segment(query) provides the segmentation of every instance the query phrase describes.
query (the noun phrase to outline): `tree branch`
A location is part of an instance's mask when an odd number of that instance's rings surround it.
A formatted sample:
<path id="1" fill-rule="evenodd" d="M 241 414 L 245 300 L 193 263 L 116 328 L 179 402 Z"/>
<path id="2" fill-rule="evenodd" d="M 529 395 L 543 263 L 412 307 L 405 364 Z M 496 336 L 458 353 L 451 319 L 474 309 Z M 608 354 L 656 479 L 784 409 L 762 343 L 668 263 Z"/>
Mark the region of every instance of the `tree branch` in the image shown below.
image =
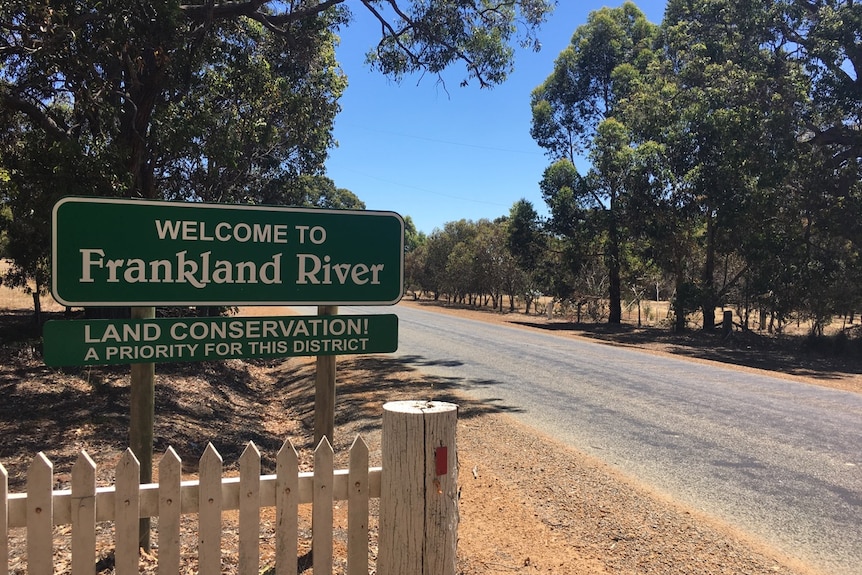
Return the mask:
<path id="1" fill-rule="evenodd" d="M 70 136 L 68 132 L 62 127 L 41 108 L 31 102 L 10 94 L 0 94 L 0 101 L 5 107 L 22 113 L 28 117 L 34 124 L 45 130 L 45 132 L 56 140 L 68 140 Z"/>
<path id="2" fill-rule="evenodd" d="M 261 8 L 270 3 L 271 0 L 249 0 L 215 4 L 210 3 L 200 4 L 181 5 L 180 9 L 190 20 L 202 23 L 212 20 L 228 19 L 245 16 L 261 23 L 273 32 L 285 34 L 284 25 L 321 13 L 332 7 L 342 4 L 346 0 L 325 0 L 317 4 L 291 10 L 276 14 L 271 14 L 261 11 Z"/>

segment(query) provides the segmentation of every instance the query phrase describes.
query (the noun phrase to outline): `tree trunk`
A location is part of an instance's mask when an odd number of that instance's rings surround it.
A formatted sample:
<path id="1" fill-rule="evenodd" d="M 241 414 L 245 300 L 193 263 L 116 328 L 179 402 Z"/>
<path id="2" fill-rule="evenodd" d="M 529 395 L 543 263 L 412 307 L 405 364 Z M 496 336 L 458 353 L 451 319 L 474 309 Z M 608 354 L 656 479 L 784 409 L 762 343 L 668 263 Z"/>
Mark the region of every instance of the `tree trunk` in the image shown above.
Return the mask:
<path id="1" fill-rule="evenodd" d="M 619 245 L 611 245 L 611 252 L 608 263 L 609 271 L 609 324 L 621 324 L 622 312 L 622 301 L 621 278 L 619 258 Z"/>
<path id="2" fill-rule="evenodd" d="M 37 285 L 37 289 L 32 294 L 34 306 L 34 321 L 36 326 L 40 326 L 42 323 L 42 312 L 39 291 Z"/>
<path id="3" fill-rule="evenodd" d="M 620 260 L 620 240 L 618 226 L 616 218 L 615 208 L 612 201 L 609 222 L 609 229 L 607 265 L 609 272 L 609 316 L 608 323 L 612 325 L 621 325 L 622 313 L 621 263 Z"/>
<path id="4" fill-rule="evenodd" d="M 715 265 L 715 239 L 716 233 L 714 217 L 710 214 L 707 219 L 706 250 L 704 267 L 702 277 L 702 299 L 701 304 L 703 319 L 702 330 L 707 331 L 713 330 L 716 324 L 715 311 L 717 300 L 714 281 Z"/>
<path id="5" fill-rule="evenodd" d="M 682 333 L 686 327 L 686 311 L 684 308 L 684 303 L 680 297 L 678 296 L 681 292 L 683 281 L 683 272 L 678 271 L 675 275 L 675 291 L 676 297 L 673 297 L 672 302 L 674 314 L 674 324 L 673 331 L 676 333 Z"/>

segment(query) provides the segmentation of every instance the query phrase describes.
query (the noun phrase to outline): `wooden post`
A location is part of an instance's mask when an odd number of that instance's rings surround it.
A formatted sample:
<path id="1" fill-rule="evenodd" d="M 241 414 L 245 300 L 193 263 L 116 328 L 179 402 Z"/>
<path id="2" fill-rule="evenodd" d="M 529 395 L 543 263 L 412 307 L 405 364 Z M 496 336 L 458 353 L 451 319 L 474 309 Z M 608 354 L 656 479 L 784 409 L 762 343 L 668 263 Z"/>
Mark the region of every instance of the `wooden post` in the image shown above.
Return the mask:
<path id="1" fill-rule="evenodd" d="M 153 475 L 154 421 L 154 397 L 155 363 L 136 363 L 130 365 L 130 420 L 129 443 L 131 449 L 140 464 L 140 484 L 152 483 Z M 149 551 L 150 547 L 150 517 L 140 518 L 139 533 L 139 546 Z M 132 319 L 150 319 L 155 317 L 155 307 L 131 307 L 131 315 Z"/>
<path id="2" fill-rule="evenodd" d="M 336 355 L 317 356 L 316 361 L 315 394 L 314 429 L 314 444 L 318 445 L 323 437 L 327 438 L 331 444 L 335 444 L 334 433 L 335 403 L 336 391 Z M 338 306 L 318 306 L 318 316 L 338 315 Z"/>
<path id="3" fill-rule="evenodd" d="M 378 575 L 455 575 L 458 521 L 458 476 L 456 444 L 457 406 L 448 402 L 400 401 L 385 403 L 383 418 L 381 496 L 380 501 Z"/>
<path id="4" fill-rule="evenodd" d="M 731 335 L 733 327 L 733 312 L 729 310 L 725 310 L 723 313 L 722 332 L 722 337 L 725 338 Z"/>

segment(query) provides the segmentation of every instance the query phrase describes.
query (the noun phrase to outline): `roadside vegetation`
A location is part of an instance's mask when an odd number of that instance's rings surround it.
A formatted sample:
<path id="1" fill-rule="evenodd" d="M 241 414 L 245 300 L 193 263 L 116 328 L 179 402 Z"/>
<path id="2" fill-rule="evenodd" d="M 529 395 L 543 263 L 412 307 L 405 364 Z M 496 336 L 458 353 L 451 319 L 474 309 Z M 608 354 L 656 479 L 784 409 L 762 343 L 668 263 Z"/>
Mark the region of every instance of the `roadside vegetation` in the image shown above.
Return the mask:
<path id="1" fill-rule="evenodd" d="M 548 169 L 535 176 L 551 216 L 539 219 L 536 207 L 522 200 L 495 221 L 452 221 L 424 236 L 408 225 L 407 290 L 470 305 L 513 309 L 517 297 L 530 312 L 543 295 L 574 309 L 577 319 L 620 324 L 626 311 L 647 300 L 670 301 L 668 328 L 714 330 L 722 321 L 716 310 L 733 309 L 736 329 L 779 333 L 803 324 L 817 340 L 837 322 L 844 328 L 835 347 L 854 341 L 862 294 L 862 221 L 862 124 L 860 39 L 862 15 L 856 2 L 669 0 L 662 23 L 649 23 L 634 2 L 595 11 L 575 29 L 572 39 L 531 97 L 533 138 L 548 154 Z M 0 10 L 0 253 L 11 261 L 2 281 L 37 295 L 48 291 L 51 207 L 58 198 L 72 194 L 173 200 L 362 208 L 362 200 L 326 176 L 325 163 L 345 81 L 333 54 L 338 30 L 351 24 L 346 3 L 233 3 L 211 7 L 147 1 L 128 11 L 123 3 L 80 3 L 60 9 L 29 0 L 7 3 Z M 521 0 L 487 10 L 478 2 L 399 3 L 401 10 L 374 12 L 382 24 L 380 42 L 368 51 L 371 67 L 397 80 L 415 72 L 437 74 L 449 66 L 464 65 L 464 81 L 484 87 L 500 83 L 512 69 L 513 42 L 537 46 L 541 23 L 552 7 L 547 0 Z"/>

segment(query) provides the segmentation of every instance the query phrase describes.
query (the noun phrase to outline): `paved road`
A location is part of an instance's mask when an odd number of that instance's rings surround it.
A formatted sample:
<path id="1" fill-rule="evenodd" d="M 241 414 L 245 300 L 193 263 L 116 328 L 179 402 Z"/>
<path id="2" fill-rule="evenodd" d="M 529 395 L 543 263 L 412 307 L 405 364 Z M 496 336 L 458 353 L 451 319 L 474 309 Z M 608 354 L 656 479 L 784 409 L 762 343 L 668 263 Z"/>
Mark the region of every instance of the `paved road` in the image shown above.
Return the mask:
<path id="1" fill-rule="evenodd" d="M 862 567 L 862 395 L 845 392 L 625 349 L 464 319 L 407 307 L 367 308 L 341 306 L 340 313 L 397 313 L 399 317 L 399 350 L 396 355 L 426 373 L 453 381 L 473 397 L 517 410 L 514 416 L 578 449 L 591 454 L 672 497 L 745 530 L 788 555 L 833 575 L 861 575 Z"/>

